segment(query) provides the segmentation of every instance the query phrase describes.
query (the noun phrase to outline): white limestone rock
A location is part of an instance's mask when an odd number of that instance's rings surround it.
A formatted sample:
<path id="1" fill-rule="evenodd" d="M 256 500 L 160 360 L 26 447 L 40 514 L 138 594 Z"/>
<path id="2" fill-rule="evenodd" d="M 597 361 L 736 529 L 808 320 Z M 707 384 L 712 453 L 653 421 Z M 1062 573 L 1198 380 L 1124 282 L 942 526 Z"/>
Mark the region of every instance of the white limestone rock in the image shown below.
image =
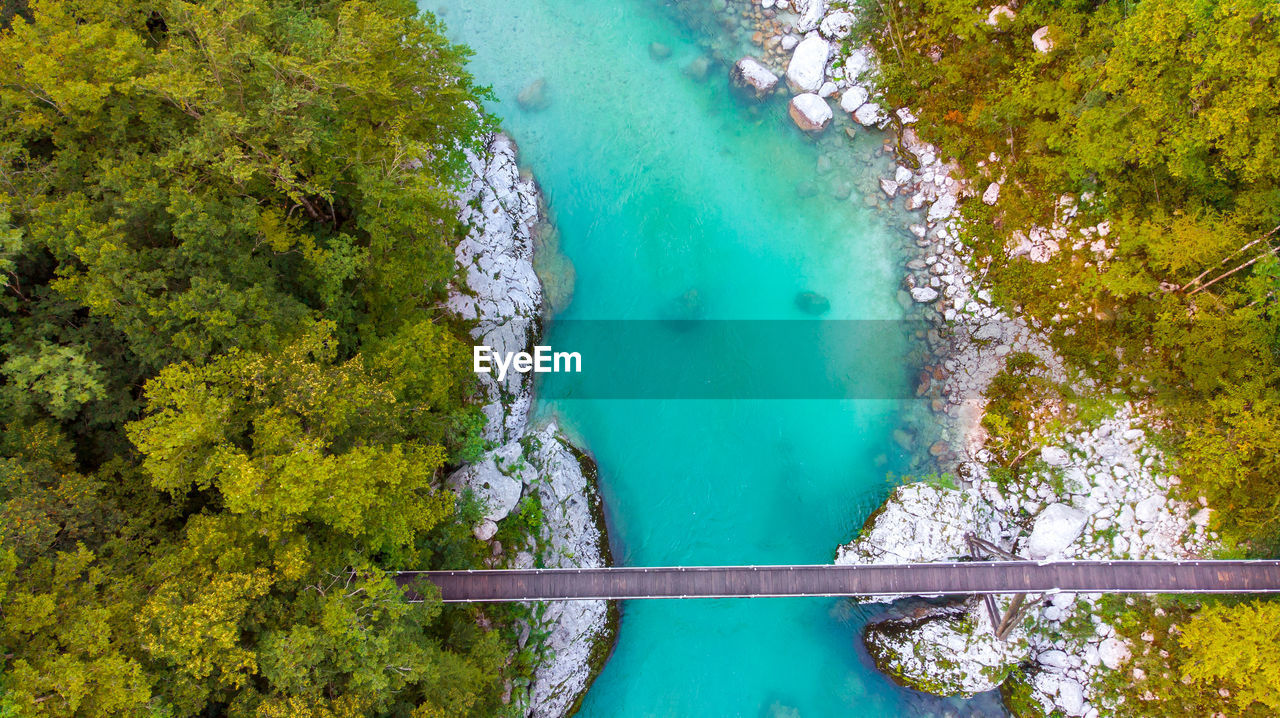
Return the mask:
<path id="1" fill-rule="evenodd" d="M 1164 508 L 1166 501 L 1164 497 L 1159 495 L 1154 495 L 1146 498 L 1136 504 L 1134 511 L 1134 517 L 1138 522 L 1145 523 L 1150 523 L 1155 521 L 1161 509 Z"/>
<path id="2" fill-rule="evenodd" d="M 924 304 L 933 302 L 937 300 L 939 296 L 938 291 L 931 287 L 915 287 L 910 290 L 910 294 L 913 301 Z"/>
<path id="3" fill-rule="evenodd" d="M 1048 26 L 1043 26 L 1035 30 L 1031 38 L 1034 49 L 1040 53 L 1049 53 L 1055 46 L 1051 37 L 1049 37 L 1050 29 Z"/>
<path id="4" fill-rule="evenodd" d="M 507 353 L 530 348 L 542 306 L 542 288 L 532 266 L 533 232 L 539 218 L 537 187 L 532 180 L 520 177 L 514 142 L 504 134 L 493 135 L 482 154 L 467 157 L 474 175 L 459 197 L 459 217 L 471 230 L 455 249 L 455 261 L 462 270 L 465 287 L 451 291 L 446 306 L 462 318 L 478 321 L 471 333 L 476 341 Z M 480 374 L 479 380 L 486 397 L 486 439 L 500 443 L 523 432 L 532 402 L 531 386 L 525 374 L 509 371 L 501 384 L 494 374 Z"/>
<path id="5" fill-rule="evenodd" d="M 1059 467 L 1066 466 L 1069 462 L 1070 458 L 1067 452 L 1063 448 L 1050 446 L 1042 449 L 1040 453 L 1041 459 L 1048 465 L 1052 467 Z"/>
<path id="6" fill-rule="evenodd" d="M 938 561 L 958 559 L 970 553 L 964 535 L 969 532 L 996 543 L 1000 542 L 999 526 L 994 509 L 974 491 L 942 488 L 923 483 L 911 483 L 897 488 L 879 511 L 872 515 L 855 540 L 838 548 L 835 561 L 836 565 Z"/>
<path id="7" fill-rule="evenodd" d="M 497 522 L 507 517 L 518 503 L 523 493 L 524 482 L 531 478 L 521 456 L 521 448 L 518 442 L 512 442 L 485 454 L 481 459 L 458 470 L 448 477 L 447 484 L 460 493 L 469 489 L 483 505 L 484 521 Z"/>
<path id="8" fill-rule="evenodd" d="M 840 40 L 849 36 L 852 32 L 856 19 L 853 13 L 842 10 L 827 15 L 821 22 L 819 28 L 822 35 L 830 39 Z"/>
<path id="9" fill-rule="evenodd" d="M 795 49 L 786 71 L 788 82 L 794 90 L 801 92 L 816 92 L 824 82 L 826 66 L 829 58 L 830 44 L 819 35 L 811 35 L 800 42 Z"/>
<path id="10" fill-rule="evenodd" d="M 766 66 L 754 57 L 744 56 L 738 60 L 731 72 L 731 80 L 735 85 L 753 90 L 757 98 L 763 98 L 774 90 L 778 82 L 778 77 Z"/>
<path id="11" fill-rule="evenodd" d="M 1037 654 L 1036 661 L 1041 665 L 1049 668 L 1062 669 L 1067 668 L 1070 664 L 1069 658 L 1065 652 L 1057 649 L 1053 649 Z"/>
<path id="12" fill-rule="evenodd" d="M 539 498 L 544 515 L 543 534 L 540 549 L 543 566 L 551 568 L 600 567 L 608 565 L 607 542 L 597 526 L 596 517 L 600 515 L 599 498 L 592 484 L 594 464 L 575 449 L 553 422 L 529 434 L 524 441 L 526 459 L 538 477 L 526 488 Z M 530 718 L 561 718 L 585 688 L 590 677 L 592 651 L 595 644 L 612 640 L 608 603 L 604 601 L 563 601 L 548 603 L 541 619 L 543 629 L 550 631 L 542 647 L 548 653 L 538 663 L 530 689 Z"/>
<path id="13" fill-rule="evenodd" d="M 1068 716 L 1083 716 L 1085 711 L 1084 690 L 1080 683 L 1072 679 L 1063 677 L 1059 679 L 1057 684 L 1055 704 Z"/>
<path id="14" fill-rule="evenodd" d="M 989 206 L 995 205 L 999 198 L 1001 187 L 1000 183 L 996 182 L 991 182 L 983 193 L 981 197 L 982 202 Z"/>
<path id="15" fill-rule="evenodd" d="M 1007 5 L 997 5 L 990 10 L 986 19 L 986 24 L 992 27 L 999 27 L 1010 23 L 1016 18 L 1016 13 Z"/>
<path id="16" fill-rule="evenodd" d="M 851 82 L 857 82 L 864 76 L 871 72 L 873 65 L 872 57 L 867 49 L 860 48 L 852 51 L 846 58 L 844 65 L 844 70 L 846 79 Z"/>
<path id="17" fill-rule="evenodd" d="M 535 542 L 543 566 L 607 566 L 609 548 L 598 526 L 599 498 L 591 482 L 593 467 L 552 424 L 530 432 L 527 418 L 533 395 L 523 373 L 510 372 L 502 385 L 481 374 L 486 396 L 486 437 L 500 446 L 453 473 L 445 482 L 457 492 L 471 491 L 484 505 L 483 517 L 472 533 L 481 541 L 491 540 L 522 499 L 536 497 L 543 509 L 543 527 Z M 452 291 L 446 303 L 450 310 L 477 323 L 472 337 L 503 351 L 523 350 L 532 344 L 543 302 L 542 286 L 532 268 L 533 233 L 540 220 L 537 187 L 532 180 L 520 177 L 514 142 L 500 133 L 490 138 L 483 153 L 468 157 L 474 176 L 460 196 L 459 218 L 471 227 L 454 256 L 463 273 L 465 286 Z M 591 676 L 592 651 L 613 641 L 608 603 L 600 601 L 554 602 L 537 618 L 542 654 L 526 696 L 525 711 L 532 718 L 560 718 L 581 694 Z M 521 550 L 510 562 L 518 567 L 531 567 L 536 562 L 532 553 Z"/>
<path id="18" fill-rule="evenodd" d="M 874 102 L 866 102 L 855 110 L 853 114 L 855 120 L 864 126 L 878 126 L 885 123 L 889 118 L 880 105 Z"/>
<path id="19" fill-rule="evenodd" d="M 950 193 L 942 196 L 930 206 L 926 216 L 930 222 L 938 222 L 948 219 L 954 214 L 956 206 L 956 197 Z"/>
<path id="20" fill-rule="evenodd" d="M 840 105 L 842 110 L 851 114 L 868 101 L 869 97 L 868 91 L 864 88 L 860 86 L 853 86 L 844 91 L 840 98 Z"/>
<path id="21" fill-rule="evenodd" d="M 800 17 L 796 22 L 796 30 L 801 33 L 807 33 L 817 29 L 827 10 L 827 0 L 795 0 L 791 3 Z"/>
<path id="22" fill-rule="evenodd" d="M 1087 518 L 1084 513 L 1063 503 L 1054 503 L 1045 508 L 1037 517 L 1031 534 L 1027 541 L 1026 550 L 1029 557 L 1036 560 L 1042 560 L 1059 554 L 1076 540 L 1084 528 Z"/>
<path id="23" fill-rule="evenodd" d="M 483 541 L 487 541 L 491 539 L 496 535 L 498 528 L 497 523 L 488 519 L 483 519 L 473 530 L 473 534 L 477 540 Z"/>
<path id="24" fill-rule="evenodd" d="M 800 129 L 811 132 L 817 132 L 826 128 L 833 116 L 832 110 L 826 101 L 817 94 L 809 93 L 804 93 L 793 98 L 789 106 L 790 116 Z"/>
<path id="25" fill-rule="evenodd" d="M 1121 640 L 1113 637 L 1103 640 L 1098 647 L 1098 654 L 1100 662 L 1112 671 L 1118 669 L 1129 659 L 1131 654 L 1129 646 Z"/>
<path id="26" fill-rule="evenodd" d="M 912 617 L 870 624 L 865 631 L 866 646 L 877 666 L 907 686 L 941 695 L 966 697 L 994 689 L 1015 666 L 1027 657 L 1028 649 L 1025 632 L 1017 628 L 1006 641 L 996 637 L 986 611 L 976 601 L 967 604 L 929 610 L 920 618 Z M 997 600 L 1003 606 L 1007 599 L 1002 598 Z"/>
<path id="27" fill-rule="evenodd" d="M 1040 227 L 1033 227 L 1027 234 L 1019 230 L 1012 233 L 1011 237 L 1014 241 L 1014 245 L 1005 252 L 1010 258 L 1025 257 L 1032 262 L 1041 263 L 1047 262 L 1058 253 L 1060 246 L 1049 232 Z"/>

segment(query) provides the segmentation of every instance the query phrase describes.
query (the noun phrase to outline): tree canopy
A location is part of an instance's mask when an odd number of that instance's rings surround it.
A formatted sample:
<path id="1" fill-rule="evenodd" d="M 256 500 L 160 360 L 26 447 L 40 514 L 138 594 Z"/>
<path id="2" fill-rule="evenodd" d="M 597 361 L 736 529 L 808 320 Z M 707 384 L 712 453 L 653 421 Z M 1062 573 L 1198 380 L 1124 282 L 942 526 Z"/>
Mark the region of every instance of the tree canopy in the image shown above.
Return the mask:
<path id="1" fill-rule="evenodd" d="M 0 716 L 487 716 L 501 713 L 515 637 L 470 609 L 443 607 L 424 586 L 425 602 L 409 604 L 389 571 L 478 561 L 480 551 L 440 477 L 446 467 L 473 455 L 482 442 L 463 328 L 436 309 L 453 275 L 453 249 L 460 235 L 454 200 L 466 166 L 464 153 L 494 128 L 478 105 L 488 94 L 465 71 L 466 49 L 447 42 L 437 21 L 406 0 L 235 0 L 134 2 L 33 0 L 5 4 L 0 24 L 0 417 Z"/>
<path id="2" fill-rule="evenodd" d="M 1213 510 L 1212 527 L 1230 554 L 1273 557 L 1280 546 L 1280 302 L 1280 5 L 1270 0 L 1034 0 L 1012 4 L 1006 17 L 969 0 L 862 1 L 862 35 L 876 46 L 882 86 L 892 106 L 909 106 L 920 119 L 914 130 L 956 159 L 973 190 L 1003 182 L 996 205 L 964 202 L 965 233 L 983 287 L 1008 308 L 1045 328 L 1056 349 L 1102 391 L 1153 404 L 1162 411 L 1161 442 L 1179 479 L 1182 498 L 1196 505 L 1203 496 Z M 1273 603 L 1180 610 L 1187 632 L 1181 642 L 1155 631 L 1161 658 L 1141 657 L 1146 679 L 1116 673 L 1127 701 L 1117 711 L 1134 715 L 1274 715 L 1276 641 Z M 1010 445 L 1006 411 L 1032 412 L 1044 387 L 1016 370 L 995 383 L 988 423 L 1000 457 L 1022 458 L 1023 447 Z M 1053 256 L 1039 263 L 1010 251 L 1036 227 L 1051 228 L 1066 229 Z M 1172 633 L 1163 608 L 1144 617 Z M 1069 227 L 1062 220 L 1066 202 L 1079 210 Z M 1046 32 L 1049 47 L 1035 48 L 1031 37 Z M 1135 645 L 1153 654 L 1150 636 Z"/>

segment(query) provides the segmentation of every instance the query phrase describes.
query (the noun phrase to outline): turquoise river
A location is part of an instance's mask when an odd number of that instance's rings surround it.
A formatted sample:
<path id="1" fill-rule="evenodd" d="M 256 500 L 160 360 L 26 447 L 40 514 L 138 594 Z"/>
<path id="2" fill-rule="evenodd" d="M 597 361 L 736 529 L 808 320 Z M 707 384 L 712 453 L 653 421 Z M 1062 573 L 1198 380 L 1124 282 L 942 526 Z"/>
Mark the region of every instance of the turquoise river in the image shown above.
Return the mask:
<path id="1" fill-rule="evenodd" d="M 712 319 L 803 319 L 796 293 L 814 291 L 831 301 L 827 318 L 896 319 L 901 223 L 867 208 L 865 180 L 844 200 L 815 187 L 819 147 L 790 124 L 782 99 L 755 108 L 731 94 L 724 66 L 715 66 L 706 80 L 691 79 L 682 69 L 701 52 L 698 34 L 652 0 L 422 0 L 445 22 L 451 37 L 474 48 L 471 70 L 497 97 L 492 107 L 521 148 L 521 163 L 536 175 L 576 277 L 573 294 L 559 318 L 628 320 L 664 318 L 675 306 Z M 597 458 L 615 561 L 630 565 L 827 563 L 890 490 L 886 477 L 910 460 L 891 438 L 903 407 L 891 400 L 672 400 L 543 400 L 538 411 L 555 416 Z M 880 609 L 833 599 L 737 599 L 624 603 L 617 647 L 577 715 L 603 718 L 651 716 L 851 717 L 1004 715 L 993 698 L 946 700 L 904 690 L 873 668 L 859 639 L 860 627 Z M 883 138 L 865 132 L 853 143 L 834 127 L 828 131 L 866 159 L 858 168 L 863 180 L 884 168 L 873 155 Z M 541 77 L 548 106 L 527 113 L 515 102 L 519 91 Z M 664 61 L 650 55 L 652 41 L 672 48 Z M 548 342 L 560 349 L 553 323 Z M 574 345 L 587 357 L 592 347 Z"/>

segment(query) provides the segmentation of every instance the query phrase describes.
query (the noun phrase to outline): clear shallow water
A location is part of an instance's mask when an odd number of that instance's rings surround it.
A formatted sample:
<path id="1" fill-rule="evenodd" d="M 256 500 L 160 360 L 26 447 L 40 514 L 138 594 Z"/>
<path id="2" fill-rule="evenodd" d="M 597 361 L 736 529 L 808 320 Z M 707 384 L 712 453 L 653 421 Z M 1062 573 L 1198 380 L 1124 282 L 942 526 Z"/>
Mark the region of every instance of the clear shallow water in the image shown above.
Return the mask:
<path id="1" fill-rule="evenodd" d="M 644 0 L 585 1 L 423 0 L 422 6 L 439 13 L 454 38 L 476 49 L 471 71 L 495 90 L 497 111 L 541 185 L 560 235 L 561 248 L 577 269 L 574 294 L 561 319 L 663 319 L 681 313 L 716 319 L 803 319 L 794 299 L 799 291 L 819 292 L 832 304 L 826 319 L 897 319 L 895 238 L 857 193 L 845 200 L 797 188 L 818 185 L 819 149 L 792 126 L 781 103 L 755 109 L 732 98 L 721 66 L 703 83 L 683 75 L 682 68 L 700 53 L 694 35 Z M 540 404 L 543 415 L 555 415 L 597 458 L 616 561 L 632 565 L 826 563 L 888 493 L 887 472 L 900 471 L 908 459 L 890 438 L 901 408 L 895 401 L 810 401 L 576 400 Z M 938 700 L 898 688 L 869 665 L 857 636 L 875 609 L 828 598 L 626 602 L 617 649 L 582 705 L 581 716 L 904 716 L 996 714 L 976 703 Z M 545 78 L 549 107 L 536 113 L 520 110 L 515 96 L 537 78 Z M 547 343 L 591 357 L 591 342 L 609 342 L 609 336 L 560 337 L 552 323 Z M 654 40 L 672 47 L 672 57 L 656 62 L 648 50 Z M 863 154 L 880 138 L 861 135 Z"/>

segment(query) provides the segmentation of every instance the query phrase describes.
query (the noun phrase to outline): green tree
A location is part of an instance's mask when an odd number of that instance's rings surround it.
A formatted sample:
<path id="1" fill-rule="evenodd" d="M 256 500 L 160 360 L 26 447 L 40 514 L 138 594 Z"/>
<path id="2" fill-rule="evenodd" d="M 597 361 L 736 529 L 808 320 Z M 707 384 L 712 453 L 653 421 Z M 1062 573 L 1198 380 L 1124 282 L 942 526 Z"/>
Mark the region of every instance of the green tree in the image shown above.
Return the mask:
<path id="1" fill-rule="evenodd" d="M 1272 602 L 1253 602 L 1229 607 L 1218 604 L 1207 606 L 1184 626 L 1180 642 L 1191 654 L 1182 666 L 1182 674 L 1186 680 L 1201 684 L 1225 686 L 1230 693 L 1228 700 L 1241 710 L 1257 702 L 1272 711 L 1280 711 L 1280 605 Z"/>
<path id="2" fill-rule="evenodd" d="M 338 364 L 331 327 L 322 324 L 277 355 L 234 351 L 199 368 L 182 362 L 166 368 L 146 388 L 152 413 L 130 426 L 129 432 L 144 457 L 143 466 L 157 488 L 180 496 L 191 490 L 207 492 L 218 507 L 236 515 L 251 515 L 268 535 L 277 536 L 307 522 L 318 522 L 382 549 L 404 547 L 450 513 L 450 494 L 435 489 L 436 473 L 446 459 L 443 448 L 406 440 L 401 409 L 392 391 L 368 375 L 360 355 Z"/>
<path id="3" fill-rule="evenodd" d="M 485 95 L 465 71 L 466 49 L 446 42 L 438 23 L 407 0 L 162 0 L 150 3 L 34 0 L 0 7 L 0 413 L 8 422 L 0 433 L 0 715 L 95 716 L 496 716 L 513 643 L 505 631 L 480 629 L 477 610 L 407 601 L 389 572 L 444 561 L 478 566 L 480 549 L 438 478 L 445 460 L 475 452 L 480 425 L 461 327 L 436 308 L 454 270 L 456 196 L 465 156 L 494 125 L 478 108 Z"/>

